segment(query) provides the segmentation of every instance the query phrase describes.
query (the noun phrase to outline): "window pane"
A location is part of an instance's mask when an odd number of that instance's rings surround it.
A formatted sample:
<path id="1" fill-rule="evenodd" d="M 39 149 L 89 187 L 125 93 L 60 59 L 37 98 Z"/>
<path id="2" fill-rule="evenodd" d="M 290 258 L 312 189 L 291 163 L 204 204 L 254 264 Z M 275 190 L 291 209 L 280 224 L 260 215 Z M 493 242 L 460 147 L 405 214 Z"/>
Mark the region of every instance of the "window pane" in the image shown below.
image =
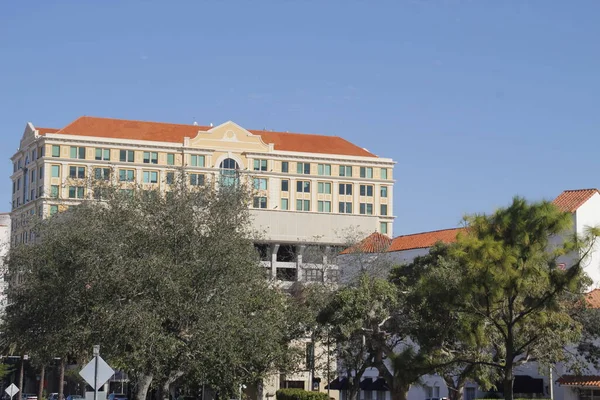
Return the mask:
<path id="1" fill-rule="evenodd" d="M 102 149 L 96 148 L 95 151 L 95 159 L 98 160 L 102 160 Z"/>
<path id="2" fill-rule="evenodd" d="M 302 174 L 303 170 L 303 164 L 301 163 L 297 163 L 297 172 L 298 174 Z"/>
<path id="3" fill-rule="evenodd" d="M 284 210 L 288 210 L 289 204 L 289 200 L 287 199 L 281 199 L 281 209 Z"/>
<path id="4" fill-rule="evenodd" d="M 70 158 L 77 158 L 77 148 L 75 147 L 70 147 Z"/>
<path id="5" fill-rule="evenodd" d="M 282 180 L 281 183 L 281 190 L 286 192 L 289 191 L 289 181 L 287 180 Z"/>
<path id="6" fill-rule="evenodd" d="M 52 165 L 51 169 L 52 173 L 52 177 L 60 177 L 60 167 L 57 165 Z"/>
<path id="7" fill-rule="evenodd" d="M 52 157 L 60 157 L 60 146 L 58 145 L 53 145 L 52 148 Z"/>
<path id="8" fill-rule="evenodd" d="M 289 172 L 289 163 L 287 162 L 282 162 L 282 172 L 286 172 L 285 173 Z"/>
<path id="9" fill-rule="evenodd" d="M 382 215 L 386 216 L 387 214 L 387 205 L 383 204 L 381 206 L 381 215 Z"/>
<path id="10" fill-rule="evenodd" d="M 302 200 L 297 200 L 296 209 L 297 211 L 301 211 L 302 209 Z"/>
<path id="11" fill-rule="evenodd" d="M 388 179 L 387 170 L 387 168 L 382 168 L 381 171 L 381 179 Z"/>
<path id="12" fill-rule="evenodd" d="M 170 165 L 174 165 L 174 154 L 167 154 L 167 164 Z"/>

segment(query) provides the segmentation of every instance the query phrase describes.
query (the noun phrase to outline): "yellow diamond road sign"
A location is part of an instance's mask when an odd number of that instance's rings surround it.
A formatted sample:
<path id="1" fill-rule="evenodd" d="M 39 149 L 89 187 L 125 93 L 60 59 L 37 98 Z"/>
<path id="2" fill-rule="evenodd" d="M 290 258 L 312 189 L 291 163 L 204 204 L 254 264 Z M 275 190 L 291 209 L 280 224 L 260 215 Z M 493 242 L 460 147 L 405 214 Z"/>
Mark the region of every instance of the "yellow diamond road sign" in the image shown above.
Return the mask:
<path id="1" fill-rule="evenodd" d="M 101 387 L 107 382 L 110 377 L 114 375 L 114 370 L 98 355 L 91 360 L 79 373 L 82 378 L 94 389 L 97 390 Z M 96 387 L 94 387 L 94 381 L 96 357 L 98 358 L 98 367 L 97 376 Z"/>

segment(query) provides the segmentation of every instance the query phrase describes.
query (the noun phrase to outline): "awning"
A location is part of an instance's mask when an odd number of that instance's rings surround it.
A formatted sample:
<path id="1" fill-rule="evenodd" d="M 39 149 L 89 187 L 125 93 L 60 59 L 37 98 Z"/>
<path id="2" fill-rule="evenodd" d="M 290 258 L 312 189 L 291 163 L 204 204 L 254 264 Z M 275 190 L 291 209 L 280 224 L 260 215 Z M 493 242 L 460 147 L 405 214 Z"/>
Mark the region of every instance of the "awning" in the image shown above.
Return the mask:
<path id="1" fill-rule="evenodd" d="M 515 375 L 513 383 L 513 393 L 526 394 L 544 394 L 544 386 L 543 379 L 533 378 L 527 375 Z M 503 386 L 500 381 L 496 386 L 499 392 L 503 393 Z"/>
<path id="2" fill-rule="evenodd" d="M 338 390 L 348 390 L 348 379 L 344 377 L 345 378 L 341 378 L 341 379 L 338 377 L 332 381 L 327 385 L 326 384 L 325 389 Z"/>
<path id="3" fill-rule="evenodd" d="M 600 388 L 600 376 L 594 375 L 583 376 L 569 375 L 562 375 L 557 381 L 560 385 L 565 386 L 585 387 L 596 388 Z"/>
<path id="4" fill-rule="evenodd" d="M 370 391 L 387 391 L 389 390 L 384 378 L 375 378 L 377 379 L 369 378 L 365 378 L 360 384 L 361 390 Z"/>

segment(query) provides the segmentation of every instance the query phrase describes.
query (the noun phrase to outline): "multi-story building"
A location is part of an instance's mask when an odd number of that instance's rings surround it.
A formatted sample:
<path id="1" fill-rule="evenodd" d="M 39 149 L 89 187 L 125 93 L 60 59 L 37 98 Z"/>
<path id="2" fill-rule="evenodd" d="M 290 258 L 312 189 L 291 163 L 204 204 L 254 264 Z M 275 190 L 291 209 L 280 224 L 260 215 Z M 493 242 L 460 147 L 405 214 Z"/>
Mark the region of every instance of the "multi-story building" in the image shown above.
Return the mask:
<path id="1" fill-rule="evenodd" d="M 7 271 L 5 267 L 4 259 L 10 247 L 11 229 L 11 221 L 9 213 L 0 213 L 0 315 L 3 315 L 7 302 L 7 296 L 6 291 L 7 283 L 4 276 Z"/>
<path id="2" fill-rule="evenodd" d="M 33 239 L 28 220 L 30 215 L 50 216 L 78 202 L 95 199 L 92 179 L 105 180 L 124 187 L 133 184 L 166 190 L 178 171 L 183 169 L 188 185 L 227 184 L 237 179 L 251 180 L 256 190 L 251 211 L 256 229 L 264 233 L 264 241 L 257 245 L 268 275 L 284 287 L 294 281 L 324 281 L 337 279 L 337 268 L 328 255 L 337 254 L 336 247 L 347 244 L 346 236 L 349 231 L 390 235 L 393 228 L 393 160 L 381 158 L 339 137 L 260 130 L 247 130 L 230 121 L 217 126 L 186 125 L 87 117 L 81 117 L 61 129 L 37 128 L 28 122 L 17 151 L 12 158 L 12 243 L 27 243 Z M 284 385 L 310 387 L 308 373 L 271 382 L 274 388 Z M 265 386 L 267 397 L 272 390 Z"/>

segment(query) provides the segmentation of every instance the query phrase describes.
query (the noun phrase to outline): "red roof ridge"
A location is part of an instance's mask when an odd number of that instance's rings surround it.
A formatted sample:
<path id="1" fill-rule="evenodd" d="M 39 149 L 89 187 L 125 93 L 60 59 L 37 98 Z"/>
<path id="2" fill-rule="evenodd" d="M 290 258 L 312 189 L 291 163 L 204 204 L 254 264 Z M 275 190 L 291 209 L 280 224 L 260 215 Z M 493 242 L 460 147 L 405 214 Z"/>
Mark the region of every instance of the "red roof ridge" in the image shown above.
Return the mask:
<path id="1" fill-rule="evenodd" d="M 91 116 L 85 115 L 77 118 L 73 121 L 59 130 L 58 134 L 59 133 L 70 126 L 83 119 L 99 119 L 109 121 L 132 122 L 145 123 L 162 125 L 175 126 L 187 127 L 194 126 L 200 129 L 206 128 L 210 129 L 214 127 L 190 124 L 186 124 L 167 122 L 161 122 L 145 120 L 131 119 L 117 118 L 105 117 Z"/>
<path id="2" fill-rule="evenodd" d="M 466 229 L 463 227 L 458 227 L 456 228 L 450 228 L 438 230 L 405 235 L 394 238 L 390 246 L 387 250 L 387 252 L 392 252 L 428 248 L 434 246 L 437 242 L 452 243 L 456 241 L 458 233 Z"/>
<path id="3" fill-rule="evenodd" d="M 364 253 L 381 253 L 386 251 L 390 245 L 393 240 L 389 237 L 378 232 L 374 232 L 356 244 L 342 251 L 341 254 Z"/>
<path id="4" fill-rule="evenodd" d="M 187 124 L 180 124 L 174 123 L 87 116 L 81 116 L 76 119 L 56 132 L 51 133 L 82 136 L 157 141 L 163 141 L 173 143 L 181 143 L 184 137 L 194 136 L 199 131 L 207 131 L 215 127 Z M 259 130 L 246 130 L 251 133 L 261 137 L 264 143 L 272 144 L 277 151 L 291 151 L 308 153 L 329 154 L 366 157 L 377 157 L 377 156 L 345 139 L 338 136 L 331 136 L 320 134 L 309 134 Z"/>
<path id="5" fill-rule="evenodd" d="M 404 237 L 424 234 L 440 232 L 454 230 L 460 230 L 467 229 L 462 227 L 458 227 L 456 228 L 447 228 L 429 231 L 426 231 L 408 234 L 400 235 L 396 237 L 393 238 L 396 239 Z"/>
<path id="6" fill-rule="evenodd" d="M 573 213 L 596 193 L 600 193 L 597 188 L 591 188 L 589 189 L 577 189 L 565 190 L 551 202 L 562 211 Z"/>

